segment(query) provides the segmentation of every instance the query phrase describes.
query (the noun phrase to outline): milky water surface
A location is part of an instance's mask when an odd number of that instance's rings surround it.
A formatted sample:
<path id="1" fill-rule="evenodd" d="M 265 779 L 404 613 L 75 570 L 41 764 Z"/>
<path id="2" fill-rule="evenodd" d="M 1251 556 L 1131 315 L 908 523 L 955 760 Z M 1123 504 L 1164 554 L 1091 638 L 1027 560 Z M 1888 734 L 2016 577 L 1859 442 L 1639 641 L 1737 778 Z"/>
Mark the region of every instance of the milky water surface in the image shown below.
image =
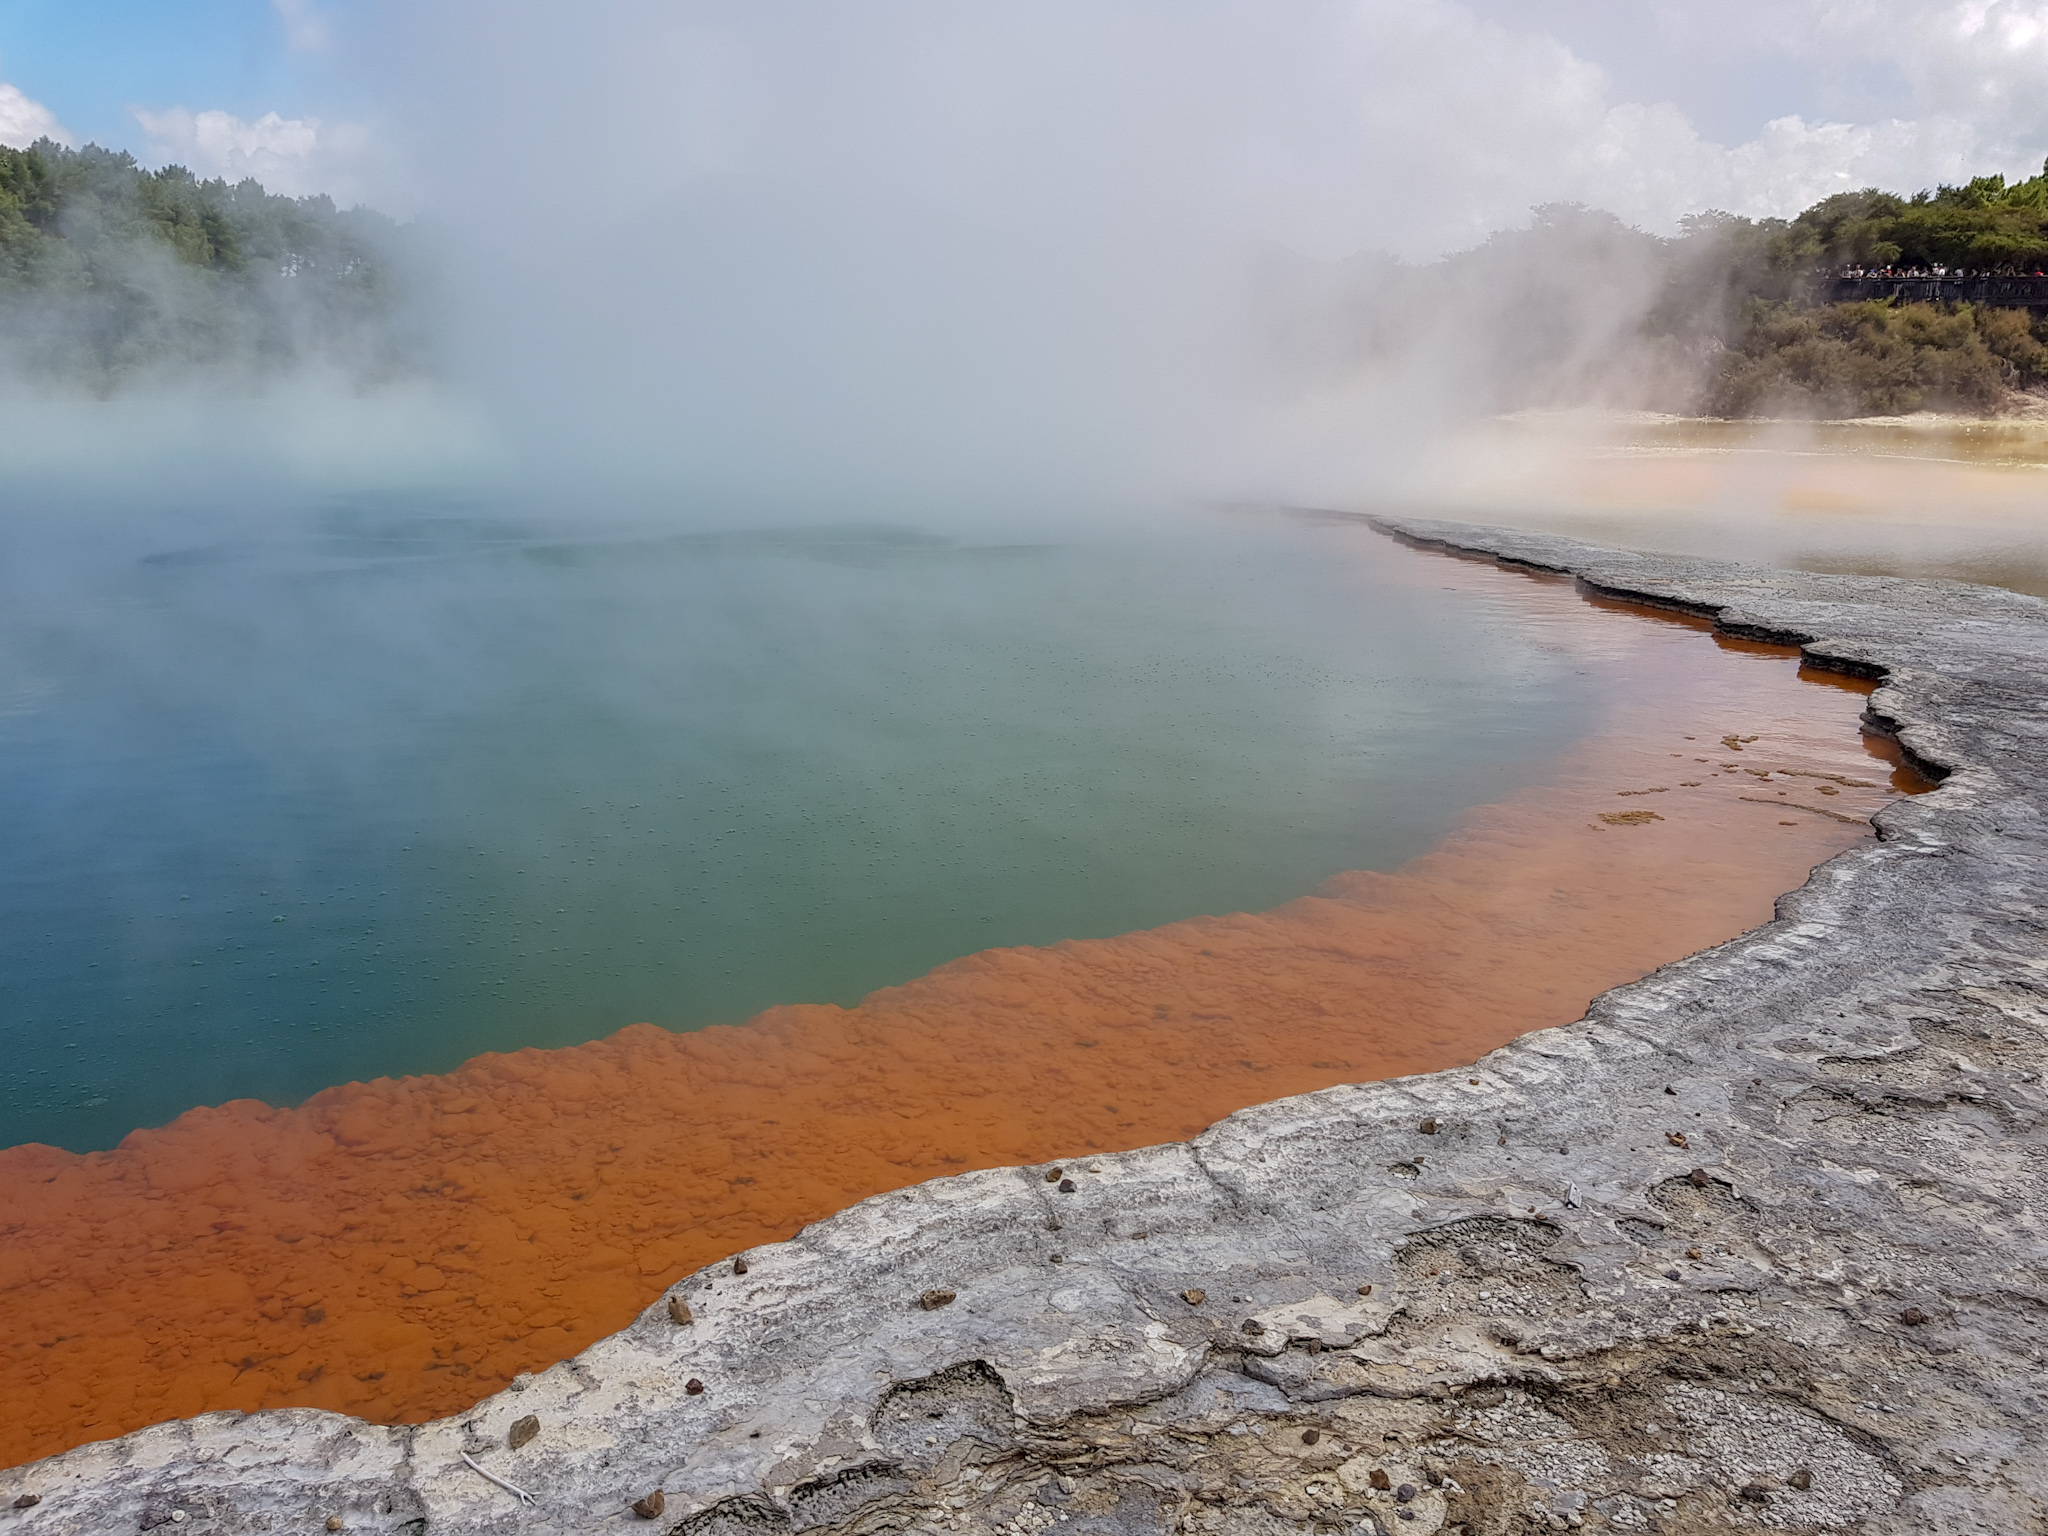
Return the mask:
<path id="1" fill-rule="evenodd" d="M 286 1104 L 338 1081 L 449 1068 L 479 1051 L 575 1043 L 641 1020 L 679 1029 L 739 1021 L 774 1002 L 846 1002 L 979 948 L 1121 933 L 1193 914 L 1269 907 L 1346 868 L 1389 868 L 1424 849 L 1463 809 L 1521 783 L 1587 719 L 1586 681 L 1513 605 L 1440 590 L 1423 561 L 1358 526 L 1191 514 L 960 533 L 908 520 L 722 530 L 712 512 L 612 520 L 472 502 L 385 497 L 251 510 L 13 507 L 6 515 L 0 643 L 0 1145 L 36 1139 L 85 1150 L 199 1105 L 248 1096 Z"/>

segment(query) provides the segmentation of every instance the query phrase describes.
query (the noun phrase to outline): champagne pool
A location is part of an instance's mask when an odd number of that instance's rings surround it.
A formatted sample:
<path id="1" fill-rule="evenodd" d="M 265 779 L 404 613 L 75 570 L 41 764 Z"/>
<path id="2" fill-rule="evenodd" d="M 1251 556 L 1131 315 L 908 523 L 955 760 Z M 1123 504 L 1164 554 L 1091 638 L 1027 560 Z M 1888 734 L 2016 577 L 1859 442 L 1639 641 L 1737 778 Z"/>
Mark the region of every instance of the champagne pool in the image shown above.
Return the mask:
<path id="1" fill-rule="evenodd" d="M 1390 868 L 1423 851 L 1467 807 L 1503 794 L 1576 737 L 1592 703 L 1587 675 L 1511 595 L 1446 591 L 1421 557 L 1350 523 L 1203 513 L 1046 518 L 1023 531 L 897 521 L 721 530 L 717 516 L 613 519 L 433 497 L 360 497 L 252 510 L 47 506 L 19 493 L 0 523 L 0 1048 L 0 1143 L 99 1149 L 194 1106 L 247 1098 L 286 1105 L 341 1081 L 448 1070 L 476 1053 L 589 1041 L 641 1020 L 678 1031 L 740 1021 L 771 1004 L 854 1001 L 970 951 L 1125 933 L 1197 914 L 1270 908 L 1340 871 Z"/>

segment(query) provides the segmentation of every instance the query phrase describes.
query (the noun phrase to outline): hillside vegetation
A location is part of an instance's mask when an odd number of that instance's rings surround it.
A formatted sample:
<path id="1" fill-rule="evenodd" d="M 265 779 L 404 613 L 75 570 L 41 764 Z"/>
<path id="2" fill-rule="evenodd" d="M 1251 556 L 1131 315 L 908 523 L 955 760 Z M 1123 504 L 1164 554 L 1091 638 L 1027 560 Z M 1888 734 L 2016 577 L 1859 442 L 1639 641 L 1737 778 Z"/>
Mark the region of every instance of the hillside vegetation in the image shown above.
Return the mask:
<path id="1" fill-rule="evenodd" d="M 1474 248 L 1420 266 L 1370 254 L 1327 265 L 1269 250 L 1258 273 L 1277 365 L 1313 385 L 1337 386 L 1360 373 L 1455 393 L 1462 405 L 1490 410 L 1592 405 L 1693 414 L 1834 417 L 1937 409 L 1985 415 L 2048 404 L 2048 328 L 2022 310 L 1955 304 L 1822 303 L 1825 280 L 1845 272 L 1883 270 L 2030 274 L 2048 266 L 2048 173 L 2012 184 L 1992 175 L 1908 197 L 1873 189 L 1830 196 L 1791 219 L 1754 220 L 1713 211 L 1687 218 L 1670 238 L 1648 234 L 1605 212 L 1567 203 L 1539 207 L 1528 227 L 1497 233 Z"/>
<path id="2" fill-rule="evenodd" d="M 368 210 L 338 210 L 326 196 L 294 199 L 268 193 L 256 182 L 201 181 L 180 166 L 146 171 L 129 155 L 92 146 L 74 150 L 43 140 L 24 150 L 0 148 L 0 367 L 20 377 L 62 380 L 105 392 L 132 378 L 172 369 L 255 376 L 317 361 L 360 379 L 386 378 L 415 364 L 405 331 L 406 289 L 397 272 L 399 230 L 389 219 Z"/>
<path id="3" fill-rule="evenodd" d="M 1283 364 L 1301 379 L 1325 378 L 1393 358 L 1457 377 L 1484 407 L 1599 403 L 1734 416 L 1899 414 L 1929 407 L 1991 415 L 2048 398 L 2048 325 L 2017 309 L 1815 301 L 1828 274 L 1879 270 L 2030 274 L 2048 268 L 2048 167 L 2042 175 L 2011 183 L 1996 174 L 1906 197 L 1872 188 L 1828 197 L 1791 219 L 1754 220 L 1712 211 L 1684 220 L 1677 236 L 1656 237 L 1577 204 L 1539 207 L 1531 224 L 1422 268 L 1368 256 L 1332 267 L 1282 255 L 1270 267 L 1267 321 Z M 315 365 L 367 384 L 423 369 L 423 264 L 409 257 L 409 235 L 380 213 L 269 193 L 254 181 L 200 180 L 180 166 L 146 171 L 130 155 L 93 146 L 74 150 L 43 140 L 24 150 L 0 148 L 0 375 L 109 393 L 134 380 L 207 375 L 231 384 Z"/>
<path id="4" fill-rule="evenodd" d="M 1928 407 L 1988 415 L 2020 403 L 2015 395 L 2048 386 L 2048 326 L 2021 310 L 1961 304 L 1811 303 L 1814 278 L 1847 270 L 2033 275 L 2048 267 L 2048 167 L 2044 174 L 2008 185 L 1998 174 L 1908 197 L 1873 189 L 1830 196 L 1789 221 L 1750 221 L 1711 216 L 1686 233 L 1721 252 L 1732 311 L 1717 333 L 1726 348 L 1708 373 L 1700 404 L 1717 415 L 1797 414 L 1827 416 L 1904 413 Z"/>
<path id="5" fill-rule="evenodd" d="M 1873 189 L 1830 196 L 1789 220 L 1754 220 L 1712 212 L 1685 220 L 1675 238 L 1650 237 L 1602 213 L 1574 207 L 1539 209 L 1535 224 L 1444 263 L 1447 273 L 1555 272 L 1538 283 L 1555 289 L 1568 278 L 1612 302 L 1638 304 L 1642 318 L 1609 334 L 1593 356 L 1551 353 L 1552 387 L 1648 393 L 1640 403 L 1723 416 L 1900 414 L 1926 408 L 1988 415 L 2031 403 L 2024 392 L 2048 388 L 2048 325 L 2023 310 L 1959 304 L 1817 303 L 1824 279 L 1849 270 L 2031 274 L 2048 266 L 2048 169 L 2011 186 L 1995 175 L 1906 197 Z M 1520 296 L 1529 282 L 1518 276 L 1505 289 Z M 1558 305 L 1555 292 L 1537 302 Z"/>

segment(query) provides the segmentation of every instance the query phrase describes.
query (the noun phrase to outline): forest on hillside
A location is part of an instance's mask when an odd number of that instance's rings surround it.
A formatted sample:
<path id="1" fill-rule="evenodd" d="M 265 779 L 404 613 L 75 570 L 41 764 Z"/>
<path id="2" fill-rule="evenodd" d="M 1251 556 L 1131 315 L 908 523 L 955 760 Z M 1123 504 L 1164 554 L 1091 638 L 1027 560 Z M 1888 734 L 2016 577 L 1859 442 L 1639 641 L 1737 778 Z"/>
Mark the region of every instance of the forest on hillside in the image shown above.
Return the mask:
<path id="1" fill-rule="evenodd" d="M 1332 265 L 1274 252 L 1264 270 L 1263 315 L 1282 377 L 1301 388 L 1392 365 L 1441 380 L 1478 408 L 1600 404 L 1727 416 L 1897 414 L 1930 407 L 1983 414 L 2048 405 L 2048 324 L 2023 310 L 1957 305 L 1820 302 L 1823 279 L 1848 270 L 2048 271 L 2048 167 L 2041 175 L 2011 183 L 1996 174 L 1906 197 L 1873 188 L 1830 196 L 1788 220 L 1700 213 L 1665 238 L 1577 204 L 1539 207 L 1530 225 L 1426 265 L 1367 255 Z M 132 382 L 203 375 L 232 388 L 312 365 L 366 384 L 424 371 L 429 352 L 423 293 L 432 274 L 410 231 L 375 211 L 271 194 L 254 181 L 201 180 L 180 166 L 147 171 L 128 153 L 41 141 L 25 149 L 0 148 L 0 374 L 108 394 Z"/>
<path id="2" fill-rule="evenodd" d="M 1873 271 L 2031 275 L 2048 267 L 2048 166 L 2043 174 L 2011 184 L 1996 174 L 1906 197 L 1875 189 L 1831 195 L 1789 220 L 1752 221 L 1714 214 L 1689 222 L 1677 242 L 1676 269 L 1719 301 L 1703 314 L 1672 293 L 1651 316 L 1676 338 L 1705 321 L 1709 363 L 1695 408 L 1716 415 L 1891 415 L 1932 407 L 1983 415 L 2024 403 L 2018 396 L 2048 386 L 2048 325 L 2023 310 L 1969 304 L 1815 303 L 1815 282 L 1838 273 Z"/>
<path id="3" fill-rule="evenodd" d="M 2024 311 L 1969 304 L 1824 303 L 1824 281 L 1846 271 L 1886 269 L 2026 273 L 2048 267 L 2048 169 L 2011 185 L 1996 174 L 1908 197 L 1874 189 L 1833 195 L 1789 219 L 1751 219 L 1714 211 L 1688 217 L 1673 236 L 1646 234 L 1608 213 L 1569 203 L 1539 207 L 1529 225 L 1425 265 L 1368 255 L 1326 267 L 1270 252 L 1265 299 L 1284 362 L 1336 383 L 1347 373 L 1392 365 L 1412 377 L 1436 377 L 1483 409 L 1601 405 L 1707 415 L 1841 417 L 1941 409 L 1982 415 L 2041 405 L 2048 386 L 2048 326 Z"/>
<path id="4" fill-rule="evenodd" d="M 108 393 L 128 381 L 167 371 L 205 370 L 231 380 L 319 363 L 363 382 L 387 378 L 418 366 L 418 350 L 409 328 L 411 285 L 405 279 L 402 231 L 391 220 L 366 209 L 340 210 L 325 196 L 293 198 L 270 194 L 255 181 L 200 180 L 182 166 L 146 171 L 130 155 L 93 146 L 73 150 L 44 139 L 25 149 L 0 148 L 0 371 Z"/>

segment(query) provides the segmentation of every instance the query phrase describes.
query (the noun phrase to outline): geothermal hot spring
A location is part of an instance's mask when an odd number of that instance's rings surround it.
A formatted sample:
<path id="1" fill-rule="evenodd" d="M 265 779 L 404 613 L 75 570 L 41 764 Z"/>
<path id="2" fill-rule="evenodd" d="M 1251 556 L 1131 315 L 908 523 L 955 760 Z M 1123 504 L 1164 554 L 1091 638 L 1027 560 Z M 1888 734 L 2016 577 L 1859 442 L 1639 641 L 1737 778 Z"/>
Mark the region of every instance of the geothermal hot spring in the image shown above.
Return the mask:
<path id="1" fill-rule="evenodd" d="M 1857 725 L 1868 687 L 1673 615 L 1588 600 L 1568 582 L 1401 546 L 1351 518 L 1184 511 L 965 525 L 613 515 L 389 496 L 237 509 L 40 509 L 7 522 L 0 577 L 0 1379 L 0 1462 L 25 1459 L 202 1409 L 310 1404 L 395 1422 L 447 1413 L 620 1327 L 680 1274 L 892 1187 L 974 1167 L 1087 1155 L 1189 1135 L 1236 1108 L 1321 1086 L 1465 1063 L 1526 1030 L 1573 1021 L 1600 991 L 1753 926 L 1911 781 Z"/>

